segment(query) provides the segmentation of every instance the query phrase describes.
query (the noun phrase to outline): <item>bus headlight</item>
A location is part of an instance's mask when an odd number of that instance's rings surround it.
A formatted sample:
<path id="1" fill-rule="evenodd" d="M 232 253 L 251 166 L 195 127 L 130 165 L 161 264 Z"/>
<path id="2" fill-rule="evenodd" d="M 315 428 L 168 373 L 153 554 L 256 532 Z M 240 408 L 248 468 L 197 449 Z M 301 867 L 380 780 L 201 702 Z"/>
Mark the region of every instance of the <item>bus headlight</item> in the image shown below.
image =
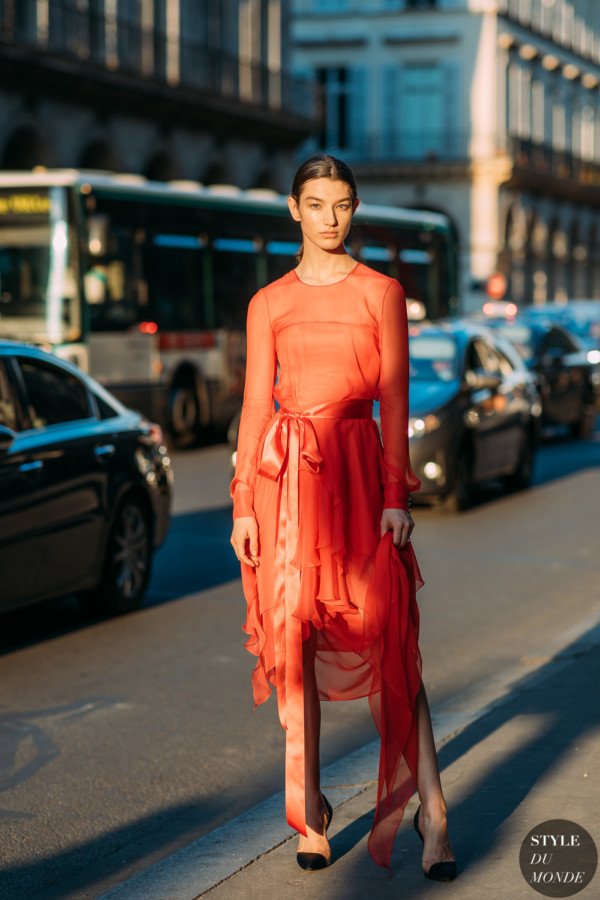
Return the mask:
<path id="1" fill-rule="evenodd" d="M 408 434 L 409 438 L 419 438 L 434 431 L 440 426 L 441 422 L 438 416 L 431 414 L 421 417 L 409 417 Z"/>

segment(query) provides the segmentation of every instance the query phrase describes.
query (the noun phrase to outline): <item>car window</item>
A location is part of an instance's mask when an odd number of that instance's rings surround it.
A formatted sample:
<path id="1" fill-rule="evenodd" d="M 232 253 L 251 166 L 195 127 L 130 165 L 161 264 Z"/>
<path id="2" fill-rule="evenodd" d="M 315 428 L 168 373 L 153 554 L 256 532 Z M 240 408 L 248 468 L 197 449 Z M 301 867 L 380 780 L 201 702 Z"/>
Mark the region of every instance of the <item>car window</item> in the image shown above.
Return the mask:
<path id="1" fill-rule="evenodd" d="M 514 373 L 516 367 L 512 360 L 508 356 L 501 347 L 494 343 L 493 350 L 498 360 L 499 371 L 504 375 L 510 375 Z"/>
<path id="2" fill-rule="evenodd" d="M 33 427 L 40 428 L 56 424 L 90 418 L 91 412 L 86 388 L 76 376 L 56 366 L 34 359 L 21 358 L 19 361 L 27 396 L 28 411 Z"/>
<path id="3" fill-rule="evenodd" d="M 467 360 L 467 369 L 477 372 L 482 372 L 488 375 L 500 375 L 500 369 L 499 360 L 493 349 L 487 342 L 480 338 L 476 338 L 471 344 L 469 348 Z"/>
<path id="4" fill-rule="evenodd" d="M 97 393 L 94 394 L 96 404 L 98 409 L 99 417 L 103 420 L 117 417 L 119 413 L 116 409 L 105 400 Z"/>
<path id="5" fill-rule="evenodd" d="M 555 350 L 565 353 L 575 352 L 576 348 L 574 344 L 566 333 L 560 329 L 556 328 L 552 328 L 544 337 L 542 344 L 543 352 Z"/>
<path id="6" fill-rule="evenodd" d="M 4 363 L 0 360 L 0 424 L 13 430 L 14 431 L 18 430 L 18 415 L 15 397 Z"/>

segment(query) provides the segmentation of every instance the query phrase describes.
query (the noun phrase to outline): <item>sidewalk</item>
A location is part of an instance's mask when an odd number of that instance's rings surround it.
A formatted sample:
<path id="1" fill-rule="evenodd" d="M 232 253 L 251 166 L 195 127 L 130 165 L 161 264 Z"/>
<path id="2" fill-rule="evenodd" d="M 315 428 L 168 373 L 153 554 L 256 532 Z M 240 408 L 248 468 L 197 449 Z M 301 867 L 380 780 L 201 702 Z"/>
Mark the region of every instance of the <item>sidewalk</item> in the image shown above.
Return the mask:
<path id="1" fill-rule="evenodd" d="M 420 866 L 420 843 L 412 828 L 412 818 L 419 802 L 415 796 L 408 804 L 392 860 L 393 876 L 375 865 L 369 857 L 366 846 L 375 804 L 375 782 L 359 795 L 335 808 L 335 785 L 321 785 L 334 804 L 334 817 L 329 833 L 334 862 L 328 869 L 313 873 L 303 872 L 295 862 L 297 838 L 289 839 L 201 896 L 214 900 L 286 900 L 290 898 L 314 898 L 320 900 L 378 900 L 382 898 L 443 898 L 466 900 L 500 900 L 542 897 L 526 883 L 519 868 L 519 850 L 528 830 L 547 820 L 560 818 L 572 820 L 587 830 L 600 848 L 600 702 L 600 645 L 580 640 L 514 688 L 498 706 L 447 740 L 438 750 L 445 794 L 448 802 L 452 843 L 459 865 L 459 875 L 453 883 L 437 884 L 424 879 Z M 578 897 L 600 898 L 600 870 Z"/>

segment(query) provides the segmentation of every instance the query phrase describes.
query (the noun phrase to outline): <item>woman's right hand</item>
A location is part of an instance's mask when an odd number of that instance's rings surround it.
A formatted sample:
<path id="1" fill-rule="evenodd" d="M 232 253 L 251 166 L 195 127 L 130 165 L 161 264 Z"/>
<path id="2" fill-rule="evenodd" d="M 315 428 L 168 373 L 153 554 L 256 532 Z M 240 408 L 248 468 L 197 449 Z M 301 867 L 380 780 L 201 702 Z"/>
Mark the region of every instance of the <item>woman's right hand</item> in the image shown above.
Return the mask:
<path id="1" fill-rule="evenodd" d="M 255 567 L 259 565 L 258 548 L 258 525 L 255 516 L 243 516 L 234 519 L 232 532 L 230 542 L 239 561 Z"/>

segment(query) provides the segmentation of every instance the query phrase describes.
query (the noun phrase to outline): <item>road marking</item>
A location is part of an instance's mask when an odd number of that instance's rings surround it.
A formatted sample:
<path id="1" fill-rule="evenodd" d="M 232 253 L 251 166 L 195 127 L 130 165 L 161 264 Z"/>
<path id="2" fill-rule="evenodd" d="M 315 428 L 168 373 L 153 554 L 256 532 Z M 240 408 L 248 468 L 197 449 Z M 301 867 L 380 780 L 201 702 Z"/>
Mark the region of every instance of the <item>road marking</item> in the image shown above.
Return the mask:
<path id="1" fill-rule="evenodd" d="M 284 795 L 282 791 L 102 895 L 98 900 L 195 900 L 240 870 L 294 836 L 296 832 L 285 822 Z M 446 701 L 432 708 L 432 719 L 438 747 L 460 731 L 495 708 L 508 702 L 516 693 L 534 688 L 576 656 L 600 644 L 600 623 L 598 615 L 586 618 L 548 645 L 549 661 L 535 660 L 536 668 L 526 659 L 463 691 Z M 374 784 L 379 760 L 379 740 L 375 740 L 322 770 L 322 786 L 334 807 L 354 798 Z"/>

